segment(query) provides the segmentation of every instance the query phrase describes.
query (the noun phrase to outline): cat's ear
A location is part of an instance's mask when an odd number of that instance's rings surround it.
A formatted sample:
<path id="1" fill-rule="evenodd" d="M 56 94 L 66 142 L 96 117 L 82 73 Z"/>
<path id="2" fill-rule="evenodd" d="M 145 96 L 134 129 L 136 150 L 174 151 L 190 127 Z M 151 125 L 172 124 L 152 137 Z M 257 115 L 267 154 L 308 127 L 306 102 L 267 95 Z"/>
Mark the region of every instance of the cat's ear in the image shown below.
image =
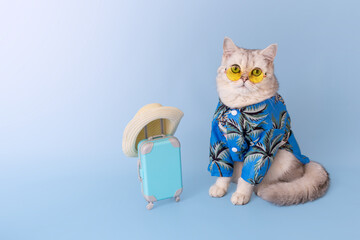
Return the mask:
<path id="1" fill-rule="evenodd" d="M 231 39 L 227 37 L 224 38 L 223 47 L 223 53 L 224 57 L 228 57 L 229 56 L 236 51 L 237 47 Z"/>
<path id="2" fill-rule="evenodd" d="M 261 51 L 260 54 L 261 54 L 267 59 L 271 61 L 273 61 L 276 55 L 277 49 L 277 44 L 271 44 L 271 45 Z"/>

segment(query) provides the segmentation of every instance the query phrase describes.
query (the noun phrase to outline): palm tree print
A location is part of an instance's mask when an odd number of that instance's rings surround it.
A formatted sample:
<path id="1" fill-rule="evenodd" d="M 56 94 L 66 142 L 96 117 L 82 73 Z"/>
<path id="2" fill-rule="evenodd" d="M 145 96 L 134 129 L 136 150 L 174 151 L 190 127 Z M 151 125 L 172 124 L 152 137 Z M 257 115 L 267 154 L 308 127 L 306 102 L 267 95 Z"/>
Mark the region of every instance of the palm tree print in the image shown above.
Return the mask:
<path id="1" fill-rule="evenodd" d="M 241 114 L 239 118 L 239 125 L 240 125 L 245 136 L 245 138 L 249 143 L 251 147 L 253 141 L 252 138 L 256 138 L 264 131 L 263 124 L 264 126 L 266 124 L 265 120 L 268 115 L 269 114 L 265 111 L 267 107 L 266 103 L 258 106 L 249 106 L 241 109 Z"/>
<path id="2" fill-rule="evenodd" d="M 258 124 L 254 124 L 253 122 L 249 122 L 244 116 L 240 116 L 239 123 L 241 124 L 245 138 L 251 147 L 255 141 L 256 142 L 257 142 L 261 133 L 265 130 L 264 127 L 267 124 L 265 123 L 267 122 L 263 121 Z"/>
<path id="3" fill-rule="evenodd" d="M 285 135 L 283 141 L 288 144 L 288 140 L 292 134 L 292 132 L 290 124 L 291 120 L 290 117 L 288 117 L 286 122 L 285 131 Z"/>
<path id="4" fill-rule="evenodd" d="M 262 176 L 257 172 L 254 177 L 255 178 L 249 178 L 248 180 L 252 185 L 259 184 L 262 180 L 264 177 L 265 176 Z"/>
<path id="5" fill-rule="evenodd" d="M 214 118 L 213 116 L 214 119 L 218 119 L 226 112 L 230 109 L 230 108 L 225 105 L 222 102 L 219 107 L 216 110 L 214 114 Z"/>
<path id="6" fill-rule="evenodd" d="M 256 124 L 253 122 L 257 122 L 261 120 L 262 120 L 268 116 L 268 113 L 266 113 L 267 105 L 268 104 L 263 104 L 258 106 L 256 105 L 252 106 L 248 106 L 244 108 L 241 109 L 241 112 L 244 117 L 247 121 L 253 125 Z"/>
<path id="7" fill-rule="evenodd" d="M 280 148 L 285 149 L 291 152 L 292 152 L 292 150 L 291 146 L 288 142 L 288 140 L 292 133 L 290 125 L 290 118 L 285 110 L 280 113 L 279 119 L 279 123 L 278 124 L 274 116 L 272 116 L 272 120 L 273 128 L 278 129 L 283 129 L 285 126 L 285 134 L 283 140 L 282 139 L 283 144 Z"/>
<path id="8" fill-rule="evenodd" d="M 285 104 L 285 103 L 282 97 L 280 96 L 282 95 L 276 94 L 275 97 L 275 103 L 278 103 L 279 101 L 284 104 Z"/>
<path id="9" fill-rule="evenodd" d="M 210 146 L 210 161 L 209 170 L 212 171 L 214 165 L 216 166 L 219 172 L 221 178 L 223 175 L 221 171 L 221 168 L 228 170 L 232 169 L 233 168 L 233 164 L 230 163 L 225 161 L 225 159 L 229 157 L 229 149 L 221 142 L 217 142 Z"/>
<path id="10" fill-rule="evenodd" d="M 288 121 L 288 123 L 286 125 L 286 132 L 284 137 L 283 142 L 286 142 L 279 148 L 284 149 L 292 153 L 293 153 L 293 149 L 292 145 L 288 141 L 290 137 L 291 137 L 293 133 L 291 129 L 290 128 L 290 121 Z"/>
<path id="11" fill-rule="evenodd" d="M 230 139 L 236 139 L 237 137 L 236 143 L 238 146 L 242 146 L 247 142 L 251 146 L 253 142 L 252 138 L 256 139 L 264 130 L 262 126 L 262 124 L 256 125 L 249 121 L 242 115 L 240 115 L 239 120 L 239 122 L 237 122 L 233 119 L 229 119 L 227 123 L 227 137 Z"/>
<path id="12" fill-rule="evenodd" d="M 238 122 L 233 119 L 228 119 L 225 113 L 231 109 L 223 104 L 221 104 L 217 109 L 214 115 L 214 118 L 217 118 L 219 122 L 219 127 L 224 134 L 227 138 L 232 139 L 238 138 L 236 143 L 240 146 L 244 144 L 245 138 L 250 143 L 252 142 L 251 137 L 255 138 L 264 130 L 262 126 L 263 122 L 255 123 L 265 119 L 269 115 L 265 111 L 267 107 L 267 104 L 263 104 L 258 106 L 251 106 L 245 107 L 240 110 L 241 113 Z M 227 126 L 226 128 L 221 124 L 225 124 Z"/>
<path id="13" fill-rule="evenodd" d="M 279 121 L 278 123 L 276 119 L 273 114 L 272 117 L 272 124 L 273 128 L 278 129 L 282 129 L 287 125 L 288 115 L 286 111 L 282 111 L 279 116 Z"/>
<path id="14" fill-rule="evenodd" d="M 290 126 L 290 118 L 283 100 L 281 96 L 277 94 L 272 98 L 267 99 L 260 103 L 237 109 L 229 108 L 220 101 L 214 116 L 212 126 L 213 128 L 211 137 L 210 152 L 210 161 L 208 169 L 212 174 L 221 177 L 231 175 L 234 161 L 244 161 L 242 176 L 246 181 L 254 185 L 260 183 L 269 169 L 278 149 L 283 149 L 294 153 L 298 160 L 305 164 L 310 161 L 307 157 L 302 155 Z"/>
<path id="15" fill-rule="evenodd" d="M 236 142 L 238 146 L 242 146 L 243 145 L 245 140 L 244 139 L 243 128 L 244 127 L 239 124 L 233 119 L 229 119 L 227 123 L 227 136 L 229 139 L 233 139 L 237 138 Z"/>
<path id="16" fill-rule="evenodd" d="M 293 153 L 293 149 L 289 142 L 287 141 L 285 144 L 280 147 L 280 148 L 288 151 L 292 153 Z M 290 137 L 292 133 L 291 131 L 288 135 L 289 137 L 286 138 L 288 139 Z"/>
<path id="17" fill-rule="evenodd" d="M 274 129 L 270 129 L 266 134 L 264 137 L 263 142 L 258 142 L 252 147 L 250 151 L 246 153 L 245 157 L 245 161 L 244 165 L 251 161 L 256 161 L 255 166 L 254 164 L 255 178 L 259 173 L 261 168 L 262 168 L 266 165 L 266 173 L 270 166 L 273 160 L 274 156 L 274 155 L 279 147 L 283 144 L 282 141 L 283 135 L 281 134 L 274 136 Z M 257 180 L 259 179 L 253 179 L 255 180 L 253 181 Z"/>

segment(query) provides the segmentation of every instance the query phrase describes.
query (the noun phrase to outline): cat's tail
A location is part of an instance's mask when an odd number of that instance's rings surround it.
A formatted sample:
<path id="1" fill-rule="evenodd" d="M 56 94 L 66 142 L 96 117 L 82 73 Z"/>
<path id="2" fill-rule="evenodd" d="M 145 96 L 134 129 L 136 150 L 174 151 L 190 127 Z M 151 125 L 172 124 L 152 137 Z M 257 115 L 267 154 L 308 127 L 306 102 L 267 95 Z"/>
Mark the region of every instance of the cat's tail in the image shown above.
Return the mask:
<path id="1" fill-rule="evenodd" d="M 304 203 L 308 201 L 312 201 L 323 196 L 326 192 L 330 184 L 330 180 L 328 172 L 320 164 L 316 162 L 310 161 L 309 163 L 304 165 L 305 171 L 303 176 L 290 182 L 278 182 L 271 184 L 263 186 L 257 191 L 257 195 L 265 200 L 273 203 L 279 205 L 290 205 Z"/>

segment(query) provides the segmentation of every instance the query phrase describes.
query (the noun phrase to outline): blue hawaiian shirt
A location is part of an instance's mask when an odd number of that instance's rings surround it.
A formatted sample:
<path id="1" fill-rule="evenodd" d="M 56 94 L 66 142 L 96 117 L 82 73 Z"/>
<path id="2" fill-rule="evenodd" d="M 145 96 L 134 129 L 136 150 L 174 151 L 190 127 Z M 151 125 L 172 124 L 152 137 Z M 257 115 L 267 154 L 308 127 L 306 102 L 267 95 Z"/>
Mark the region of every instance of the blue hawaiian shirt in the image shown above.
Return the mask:
<path id="1" fill-rule="evenodd" d="M 298 160 L 304 164 L 309 162 L 308 157 L 302 155 L 299 147 L 290 126 L 290 117 L 286 109 L 285 103 L 280 95 L 276 95 L 259 103 L 244 107 L 239 109 L 235 108 L 229 108 L 220 101 L 217 107 L 212 123 L 212 129 L 210 143 L 210 162 L 208 168 L 212 176 L 231 177 L 233 173 L 233 165 L 234 161 L 239 161 L 244 162 L 241 177 L 246 181 L 252 184 L 256 184 L 260 183 L 267 172 L 279 148 L 284 149 L 293 153 Z"/>

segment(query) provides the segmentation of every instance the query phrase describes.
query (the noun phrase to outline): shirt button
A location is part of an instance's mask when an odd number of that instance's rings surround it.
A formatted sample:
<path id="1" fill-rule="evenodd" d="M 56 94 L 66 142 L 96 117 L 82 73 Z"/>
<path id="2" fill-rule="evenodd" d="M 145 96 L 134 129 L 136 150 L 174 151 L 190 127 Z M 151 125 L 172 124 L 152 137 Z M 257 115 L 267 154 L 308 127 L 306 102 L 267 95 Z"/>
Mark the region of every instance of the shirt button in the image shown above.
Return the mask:
<path id="1" fill-rule="evenodd" d="M 238 151 L 237 148 L 233 147 L 232 150 L 232 151 L 236 153 Z"/>
<path id="2" fill-rule="evenodd" d="M 237 113 L 237 111 L 236 110 L 232 110 L 231 113 L 234 117 Z"/>

